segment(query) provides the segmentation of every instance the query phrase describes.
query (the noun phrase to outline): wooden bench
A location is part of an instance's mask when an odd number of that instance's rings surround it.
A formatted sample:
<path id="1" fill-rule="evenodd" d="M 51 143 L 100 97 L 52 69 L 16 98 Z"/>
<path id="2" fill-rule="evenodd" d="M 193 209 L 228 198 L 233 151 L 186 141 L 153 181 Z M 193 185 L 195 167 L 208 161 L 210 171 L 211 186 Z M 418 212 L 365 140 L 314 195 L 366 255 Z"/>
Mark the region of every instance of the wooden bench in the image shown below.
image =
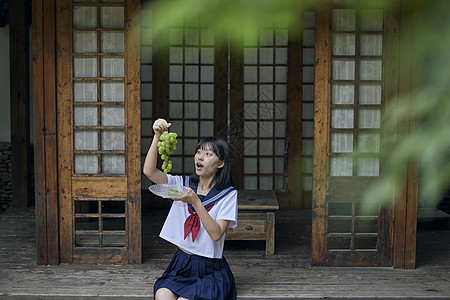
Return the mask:
<path id="1" fill-rule="evenodd" d="M 263 191 L 257 190 L 238 190 L 238 227 L 227 229 L 227 240 L 266 240 L 266 255 L 274 254 L 275 244 L 275 211 L 279 209 L 275 192 L 268 190 Z"/>

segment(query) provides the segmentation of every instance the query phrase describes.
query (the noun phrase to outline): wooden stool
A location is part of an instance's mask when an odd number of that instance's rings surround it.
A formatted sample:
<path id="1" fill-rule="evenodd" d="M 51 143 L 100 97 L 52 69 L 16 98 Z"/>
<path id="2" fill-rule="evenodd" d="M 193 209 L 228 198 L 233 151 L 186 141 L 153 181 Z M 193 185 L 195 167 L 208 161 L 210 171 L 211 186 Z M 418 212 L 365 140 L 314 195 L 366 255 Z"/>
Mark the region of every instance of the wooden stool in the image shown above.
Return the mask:
<path id="1" fill-rule="evenodd" d="M 238 190 L 238 226 L 235 228 L 228 228 L 226 240 L 266 240 L 266 255 L 274 254 L 275 244 L 275 211 L 279 209 L 275 191 L 271 190 L 264 191 L 258 190 Z"/>

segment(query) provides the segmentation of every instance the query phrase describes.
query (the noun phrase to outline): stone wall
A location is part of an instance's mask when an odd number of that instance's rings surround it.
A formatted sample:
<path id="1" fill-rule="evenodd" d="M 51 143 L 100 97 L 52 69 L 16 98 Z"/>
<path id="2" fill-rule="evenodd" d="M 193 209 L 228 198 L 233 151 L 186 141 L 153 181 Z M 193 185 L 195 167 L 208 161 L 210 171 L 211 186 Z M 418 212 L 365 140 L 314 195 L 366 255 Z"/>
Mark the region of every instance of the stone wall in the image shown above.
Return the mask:
<path id="1" fill-rule="evenodd" d="M 11 204 L 12 196 L 12 192 L 11 169 L 11 143 L 0 142 L 0 212 L 2 212 L 8 208 Z"/>

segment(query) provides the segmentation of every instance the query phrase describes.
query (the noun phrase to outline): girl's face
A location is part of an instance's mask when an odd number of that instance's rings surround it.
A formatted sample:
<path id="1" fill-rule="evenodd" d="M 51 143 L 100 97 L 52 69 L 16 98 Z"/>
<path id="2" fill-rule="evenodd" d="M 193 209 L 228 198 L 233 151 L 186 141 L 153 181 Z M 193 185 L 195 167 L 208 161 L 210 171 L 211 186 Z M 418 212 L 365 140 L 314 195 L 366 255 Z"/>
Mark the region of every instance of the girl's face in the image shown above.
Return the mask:
<path id="1" fill-rule="evenodd" d="M 207 144 L 203 147 L 199 148 L 195 154 L 194 159 L 196 173 L 199 177 L 202 176 L 206 177 L 215 176 L 218 169 L 224 167 L 224 161 L 220 160 L 220 159 L 211 149 Z"/>

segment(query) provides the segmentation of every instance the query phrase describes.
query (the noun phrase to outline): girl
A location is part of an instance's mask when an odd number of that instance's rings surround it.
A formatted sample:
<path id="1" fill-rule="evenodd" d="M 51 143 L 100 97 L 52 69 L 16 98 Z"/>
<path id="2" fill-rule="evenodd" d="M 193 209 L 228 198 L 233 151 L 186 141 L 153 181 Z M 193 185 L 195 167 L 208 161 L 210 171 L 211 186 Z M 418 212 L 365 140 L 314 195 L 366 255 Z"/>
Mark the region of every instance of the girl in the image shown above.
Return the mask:
<path id="1" fill-rule="evenodd" d="M 226 260 L 222 255 L 226 230 L 237 226 L 237 191 L 232 187 L 231 168 L 231 156 L 228 144 L 220 138 L 210 137 L 203 139 L 196 147 L 194 156 L 195 170 L 192 176 L 174 176 L 164 173 L 156 168 L 158 151 L 157 144 L 162 133 L 172 125 L 163 119 L 159 119 L 153 124 L 154 137 L 146 158 L 143 173 L 153 182 L 157 184 L 175 184 L 185 186 L 188 193 L 179 197 L 172 198 L 174 201 L 159 236 L 179 247 L 169 265 L 161 277 L 154 284 L 154 294 L 156 300 L 163 299 L 236 299 L 236 293 L 234 277 Z"/>

